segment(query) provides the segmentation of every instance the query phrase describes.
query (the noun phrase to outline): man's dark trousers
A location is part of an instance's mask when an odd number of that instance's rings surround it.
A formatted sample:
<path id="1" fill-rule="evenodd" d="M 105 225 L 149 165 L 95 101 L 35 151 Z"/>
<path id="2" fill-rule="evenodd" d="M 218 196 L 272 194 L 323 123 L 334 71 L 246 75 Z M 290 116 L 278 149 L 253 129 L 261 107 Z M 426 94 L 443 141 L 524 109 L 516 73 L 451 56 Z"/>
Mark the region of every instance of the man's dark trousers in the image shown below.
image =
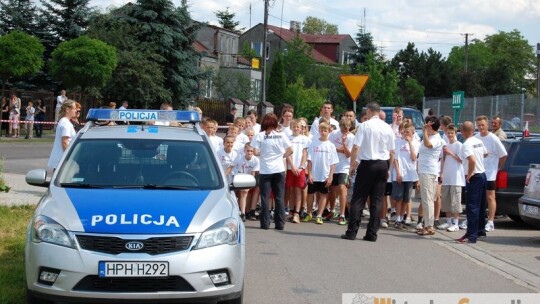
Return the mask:
<path id="1" fill-rule="evenodd" d="M 466 234 L 470 242 L 476 242 L 479 235 L 485 235 L 486 215 L 487 202 L 486 191 L 487 182 L 485 173 L 477 173 L 472 176 L 466 185 L 467 197 L 466 211 L 467 219 L 467 230 Z"/>

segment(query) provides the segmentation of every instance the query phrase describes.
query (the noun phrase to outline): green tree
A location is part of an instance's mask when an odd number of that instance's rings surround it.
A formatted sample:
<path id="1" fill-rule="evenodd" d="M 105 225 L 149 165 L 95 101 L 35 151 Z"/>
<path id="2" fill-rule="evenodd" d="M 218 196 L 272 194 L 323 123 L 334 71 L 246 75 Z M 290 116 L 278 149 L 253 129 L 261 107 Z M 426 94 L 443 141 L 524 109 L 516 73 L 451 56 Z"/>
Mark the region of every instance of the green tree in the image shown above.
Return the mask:
<path id="1" fill-rule="evenodd" d="M 135 5 L 127 4 L 125 10 L 128 20 L 138 27 L 136 39 L 141 43 L 147 43 L 156 47 L 156 52 L 165 60 L 159 63 L 163 70 L 165 78 L 165 88 L 171 92 L 172 102 L 179 102 L 185 105 L 186 101 L 198 95 L 199 89 L 198 84 L 204 75 L 197 67 L 198 54 L 194 50 L 192 45 L 196 38 L 198 27 L 190 17 L 186 5 L 175 8 L 171 0 L 138 0 Z"/>
<path id="2" fill-rule="evenodd" d="M 237 26 L 241 23 L 239 22 L 234 20 L 234 18 L 236 14 L 232 12 L 230 12 L 228 6 L 225 11 L 218 11 L 214 12 L 215 16 L 218 18 L 218 22 L 223 28 L 239 33 L 244 29 L 237 29 Z"/>
<path id="3" fill-rule="evenodd" d="M 15 29 L 31 35 L 35 35 L 37 28 L 37 10 L 32 0 L 9 0 L 0 3 L 0 35 L 4 33 L 8 33 Z"/>
<path id="4" fill-rule="evenodd" d="M 338 26 L 334 24 L 329 23 L 323 19 L 318 18 L 309 16 L 304 20 L 302 28 L 302 32 L 307 34 L 326 35 L 334 35 L 338 34 Z"/>
<path id="5" fill-rule="evenodd" d="M 272 67 L 269 79 L 269 84 L 268 91 L 267 100 L 275 105 L 280 105 L 286 101 L 285 99 L 286 79 L 285 72 L 285 68 L 283 60 L 283 56 L 280 51 L 277 55 Z"/>
<path id="6" fill-rule="evenodd" d="M 140 43 L 137 39 L 138 27 L 122 18 L 123 12 L 122 7 L 92 18 L 88 31 L 88 36 L 103 41 L 117 49 L 118 59 L 118 64 L 111 78 L 101 90 L 101 95 L 111 101 L 128 101 L 133 108 L 158 108 L 161 103 L 172 99 L 171 92 L 164 87 L 165 77 L 161 63 L 166 60 L 157 53 L 157 46 L 147 43 Z"/>
<path id="7" fill-rule="evenodd" d="M 353 50 L 356 52 L 352 55 L 353 63 L 353 67 L 357 68 L 360 65 L 364 65 L 367 63 L 367 59 L 370 54 L 375 54 L 377 50 L 373 42 L 373 38 L 370 32 L 366 32 L 364 28 L 360 26 L 357 34 L 355 39 L 358 46 L 353 46 Z"/>
<path id="8" fill-rule="evenodd" d="M 55 47 L 61 42 L 76 38 L 84 34 L 88 26 L 90 17 L 94 14 L 94 10 L 88 7 L 90 0 L 42 0 L 43 9 L 42 10 L 42 17 L 45 23 L 49 25 L 55 40 L 53 47 Z"/>
<path id="9" fill-rule="evenodd" d="M 221 98 L 226 100 L 230 98 L 237 98 L 243 100 L 247 100 L 252 98 L 251 93 L 251 83 L 249 78 L 240 72 L 228 69 L 220 69 L 213 79 L 213 82 L 216 89 Z"/>
<path id="10" fill-rule="evenodd" d="M 312 47 L 306 43 L 300 37 L 298 33 L 292 40 L 287 43 L 287 49 L 285 53 L 283 58 L 284 62 L 284 66 L 287 67 L 286 79 L 287 85 L 295 82 L 302 76 L 306 74 L 308 70 L 312 68 L 315 63 L 314 59 L 311 56 Z"/>
<path id="11" fill-rule="evenodd" d="M 88 89 L 99 88 L 103 87 L 110 78 L 117 64 L 117 56 L 115 48 L 99 40 L 90 38 L 86 36 L 83 36 L 61 43 L 53 52 L 50 66 L 52 75 L 63 82 L 68 88 L 73 89 L 79 88 L 84 102 L 84 96 Z"/>
<path id="12" fill-rule="evenodd" d="M 16 30 L 0 37 L 0 67 L 0 79 L 2 82 L 2 96 L 4 96 L 6 82 L 10 80 L 11 77 L 21 77 L 31 75 L 37 73 L 44 66 L 43 57 L 44 47 L 37 38 Z"/>
<path id="13" fill-rule="evenodd" d="M 366 104 L 370 102 L 377 102 L 382 106 L 389 106 L 400 105 L 401 101 L 398 97 L 398 78 L 397 71 L 385 68 L 384 62 L 377 60 L 376 56 L 372 53 L 367 56 L 365 65 L 359 66 L 358 73 L 364 74 L 368 74 L 370 78 L 365 88 L 360 97 L 360 104 Z"/>
<path id="14" fill-rule="evenodd" d="M 418 83 L 417 79 L 411 78 L 405 79 L 405 82 L 401 93 L 403 100 L 404 105 L 413 105 L 417 108 L 422 108 L 422 99 L 425 95 L 424 94 L 424 87 Z"/>
<path id="15" fill-rule="evenodd" d="M 324 89 L 319 90 L 313 87 L 306 88 L 302 77 L 299 77 L 295 82 L 287 86 L 285 98 L 294 108 L 296 117 L 305 117 L 311 122 L 319 113 L 321 106 L 326 100 L 327 91 Z"/>

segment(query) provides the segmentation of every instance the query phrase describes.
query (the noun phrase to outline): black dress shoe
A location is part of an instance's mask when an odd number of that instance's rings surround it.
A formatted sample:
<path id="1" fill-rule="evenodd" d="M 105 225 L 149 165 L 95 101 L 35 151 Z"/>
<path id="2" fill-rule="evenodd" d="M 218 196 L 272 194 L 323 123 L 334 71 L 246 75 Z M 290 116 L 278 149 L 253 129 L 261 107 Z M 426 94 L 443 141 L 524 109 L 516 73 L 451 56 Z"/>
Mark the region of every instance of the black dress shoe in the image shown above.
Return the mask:
<path id="1" fill-rule="evenodd" d="M 266 226 L 261 226 L 260 229 L 268 230 L 270 228 Z"/>
<path id="2" fill-rule="evenodd" d="M 376 242 L 377 238 L 375 237 L 364 236 L 363 239 L 365 241 Z"/>
<path id="3" fill-rule="evenodd" d="M 275 227 L 276 230 L 284 230 L 284 227 Z"/>
<path id="4" fill-rule="evenodd" d="M 355 240 L 356 238 L 357 237 L 350 236 L 346 234 L 342 234 L 341 237 L 341 239 L 351 240 Z"/>

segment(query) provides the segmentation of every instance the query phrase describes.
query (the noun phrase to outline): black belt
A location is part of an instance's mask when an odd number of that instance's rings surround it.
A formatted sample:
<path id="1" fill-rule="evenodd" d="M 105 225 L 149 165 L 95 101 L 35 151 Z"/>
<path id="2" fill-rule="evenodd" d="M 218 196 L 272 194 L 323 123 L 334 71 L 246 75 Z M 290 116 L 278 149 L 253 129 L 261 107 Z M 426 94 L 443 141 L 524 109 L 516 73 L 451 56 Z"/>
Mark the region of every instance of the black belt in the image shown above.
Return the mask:
<path id="1" fill-rule="evenodd" d="M 360 160 L 361 163 L 375 163 L 384 161 L 387 162 L 390 160 Z"/>

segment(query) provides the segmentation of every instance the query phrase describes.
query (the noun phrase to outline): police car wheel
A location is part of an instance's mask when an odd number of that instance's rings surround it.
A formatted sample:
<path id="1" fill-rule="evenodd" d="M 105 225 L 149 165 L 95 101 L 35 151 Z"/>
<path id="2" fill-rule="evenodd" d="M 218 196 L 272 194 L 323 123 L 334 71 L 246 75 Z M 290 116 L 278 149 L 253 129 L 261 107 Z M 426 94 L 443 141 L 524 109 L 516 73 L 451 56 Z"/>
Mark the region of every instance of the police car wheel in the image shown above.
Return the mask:
<path id="1" fill-rule="evenodd" d="M 184 171 L 175 171 L 166 175 L 162 180 L 162 184 L 170 184 L 166 182 L 169 181 L 170 183 L 170 181 L 175 179 L 188 180 L 194 183 L 193 185 L 188 185 L 191 186 L 198 186 L 199 182 L 197 178 L 193 175 Z"/>

